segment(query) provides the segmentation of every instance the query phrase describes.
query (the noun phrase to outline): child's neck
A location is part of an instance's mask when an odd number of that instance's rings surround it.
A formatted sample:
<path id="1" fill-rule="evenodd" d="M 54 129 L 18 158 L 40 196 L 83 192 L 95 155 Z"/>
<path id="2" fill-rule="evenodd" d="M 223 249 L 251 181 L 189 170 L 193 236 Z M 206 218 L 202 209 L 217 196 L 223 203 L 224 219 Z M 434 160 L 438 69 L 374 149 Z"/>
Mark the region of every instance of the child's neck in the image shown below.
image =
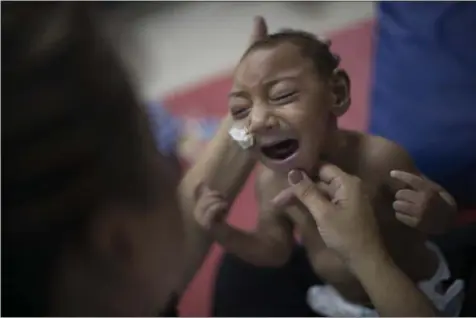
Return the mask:
<path id="1" fill-rule="evenodd" d="M 313 168 L 312 170 L 314 176 L 317 171 L 322 163 L 325 162 L 333 164 L 337 166 L 345 169 L 345 166 L 347 166 L 347 156 L 345 156 L 345 153 L 348 148 L 348 140 L 347 135 L 345 131 L 338 128 L 336 120 L 330 123 L 327 137 L 326 142 L 320 155 L 319 160 Z"/>

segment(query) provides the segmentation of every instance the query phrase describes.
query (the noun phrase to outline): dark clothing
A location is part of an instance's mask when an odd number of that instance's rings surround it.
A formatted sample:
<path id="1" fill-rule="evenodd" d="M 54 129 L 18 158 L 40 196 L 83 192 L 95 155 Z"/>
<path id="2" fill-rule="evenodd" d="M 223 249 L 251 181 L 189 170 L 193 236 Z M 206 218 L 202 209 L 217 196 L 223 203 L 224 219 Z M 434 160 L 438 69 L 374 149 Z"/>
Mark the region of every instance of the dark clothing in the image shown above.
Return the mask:
<path id="1" fill-rule="evenodd" d="M 165 308 L 158 316 L 161 317 L 179 317 L 178 310 L 178 305 L 179 299 L 178 295 L 174 294 L 173 294 L 170 299 Z"/>
<path id="2" fill-rule="evenodd" d="M 229 254 L 224 255 L 219 265 L 212 302 L 212 315 L 220 317 L 226 316 L 247 317 L 268 317 L 273 316 L 306 317 L 317 316 L 306 303 L 307 288 L 322 283 L 312 270 L 303 246 L 296 246 L 289 262 L 283 268 L 265 268 L 255 267 Z M 461 316 L 475 316 L 476 306 L 474 299 L 476 299 L 474 282 L 476 278 L 476 222 L 454 230 L 444 235 L 432 239 L 441 249 L 447 260 L 449 268 L 453 275 L 452 279 L 463 279 L 465 283 L 466 297 Z"/>
<path id="3" fill-rule="evenodd" d="M 212 302 L 212 315 L 218 317 L 230 316 L 241 317 L 248 317 L 252 316 L 261 317 L 308 317 L 317 316 L 306 303 L 306 296 L 308 288 L 317 284 L 322 284 L 318 277 L 314 274 L 306 256 L 306 252 L 302 246 L 296 246 L 288 263 L 281 268 L 275 268 L 255 267 L 230 254 L 225 254 L 219 266 Z"/>

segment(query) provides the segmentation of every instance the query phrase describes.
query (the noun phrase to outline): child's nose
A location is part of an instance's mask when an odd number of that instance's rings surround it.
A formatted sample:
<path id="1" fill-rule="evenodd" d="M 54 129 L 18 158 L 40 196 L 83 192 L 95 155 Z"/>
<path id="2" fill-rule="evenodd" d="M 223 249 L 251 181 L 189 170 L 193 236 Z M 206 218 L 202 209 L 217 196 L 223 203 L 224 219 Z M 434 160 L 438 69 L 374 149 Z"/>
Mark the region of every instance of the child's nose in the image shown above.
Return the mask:
<path id="1" fill-rule="evenodd" d="M 253 134 L 254 133 L 258 133 L 271 130 L 276 127 L 278 123 L 275 117 L 268 111 L 264 109 L 254 108 L 251 113 L 250 120 L 249 132 Z"/>

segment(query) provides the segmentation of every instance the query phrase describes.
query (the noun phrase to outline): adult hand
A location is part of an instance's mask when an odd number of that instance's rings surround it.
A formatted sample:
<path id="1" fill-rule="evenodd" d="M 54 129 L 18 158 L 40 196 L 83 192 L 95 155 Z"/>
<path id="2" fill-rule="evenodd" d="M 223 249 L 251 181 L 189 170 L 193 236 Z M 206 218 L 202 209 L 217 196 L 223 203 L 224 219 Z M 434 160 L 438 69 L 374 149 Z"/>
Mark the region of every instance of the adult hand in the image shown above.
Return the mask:
<path id="1" fill-rule="evenodd" d="M 294 170 L 288 174 L 290 189 L 295 197 L 305 205 L 315 220 L 320 233 L 326 245 L 340 254 L 340 256 L 347 260 L 351 259 L 355 256 L 365 255 L 369 252 L 379 251 L 382 246 L 377 223 L 368 197 L 364 190 L 359 178 L 349 175 L 334 165 L 325 163 L 319 170 L 319 182 L 315 183 L 302 171 Z"/>
<path id="2" fill-rule="evenodd" d="M 350 265 L 351 270 L 363 286 L 380 316 L 435 316 L 436 312 L 432 304 L 407 276 L 396 266 L 386 252 L 381 241 L 377 224 L 369 199 L 358 177 L 348 175 L 336 166 L 329 164 L 324 164 L 319 171 L 319 182 L 315 183 L 302 171 L 293 170 L 288 175 L 289 189 L 296 198 L 305 205 L 314 218 L 323 239 L 327 246 L 340 254 Z M 286 201 L 284 197 L 289 196 L 283 193 L 280 198 L 276 198 L 275 201 Z"/>
<path id="3" fill-rule="evenodd" d="M 228 132 L 232 124 L 232 118 L 228 115 L 223 121 L 214 137 L 208 144 L 196 161 L 183 177 L 179 187 L 179 196 L 184 215 L 184 220 L 186 227 L 186 235 L 187 254 L 186 267 L 183 277 L 182 283 L 176 292 L 180 295 L 202 265 L 212 243 L 210 236 L 197 221 L 195 213 L 199 197 L 196 196 L 197 189 L 201 183 L 205 183 L 220 193 L 230 204 L 234 201 L 254 167 L 257 160 L 245 152 L 230 138 Z M 267 29 L 265 21 L 262 17 L 256 17 L 250 39 L 250 44 L 267 36 Z M 223 213 L 203 213 L 202 216 L 206 216 L 203 224 L 208 224 L 210 219 L 216 220 L 216 217 L 221 217 Z M 226 214 L 222 209 L 217 209 Z"/>
<path id="4" fill-rule="evenodd" d="M 264 39 L 268 34 L 267 25 L 265 19 L 261 16 L 255 16 L 254 21 L 253 30 L 251 36 L 250 35 L 249 45 L 251 45 L 255 42 Z"/>

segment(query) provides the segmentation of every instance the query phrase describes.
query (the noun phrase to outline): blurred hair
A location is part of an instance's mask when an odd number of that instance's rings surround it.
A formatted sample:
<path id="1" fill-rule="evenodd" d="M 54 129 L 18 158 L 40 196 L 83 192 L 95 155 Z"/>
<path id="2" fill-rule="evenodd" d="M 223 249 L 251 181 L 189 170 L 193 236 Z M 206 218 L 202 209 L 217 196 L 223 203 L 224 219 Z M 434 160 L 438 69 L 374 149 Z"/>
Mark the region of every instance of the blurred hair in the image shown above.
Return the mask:
<path id="1" fill-rule="evenodd" d="M 331 42 L 318 39 L 315 35 L 304 31 L 288 29 L 284 29 L 279 32 L 269 35 L 263 39 L 255 42 L 250 46 L 243 56 L 242 59 L 252 51 L 260 48 L 273 47 L 284 42 L 289 42 L 298 46 L 301 50 L 303 57 L 311 59 L 319 75 L 329 79 L 335 70 L 337 70 L 340 63 L 340 56 L 333 54 L 330 50 Z"/>
<path id="2" fill-rule="evenodd" d="M 154 150 L 145 115 L 138 104 L 118 58 L 96 30 L 91 12 L 90 4 L 82 2 L 2 2 L 2 259 L 2 315 L 46 315 L 51 270 L 65 242 L 82 242 L 82 232 L 91 215 L 100 205 L 110 201 L 130 202 L 134 204 L 142 204 L 157 194 L 150 191 L 155 178 L 149 172 L 150 165 L 144 150 L 149 144 Z"/>

